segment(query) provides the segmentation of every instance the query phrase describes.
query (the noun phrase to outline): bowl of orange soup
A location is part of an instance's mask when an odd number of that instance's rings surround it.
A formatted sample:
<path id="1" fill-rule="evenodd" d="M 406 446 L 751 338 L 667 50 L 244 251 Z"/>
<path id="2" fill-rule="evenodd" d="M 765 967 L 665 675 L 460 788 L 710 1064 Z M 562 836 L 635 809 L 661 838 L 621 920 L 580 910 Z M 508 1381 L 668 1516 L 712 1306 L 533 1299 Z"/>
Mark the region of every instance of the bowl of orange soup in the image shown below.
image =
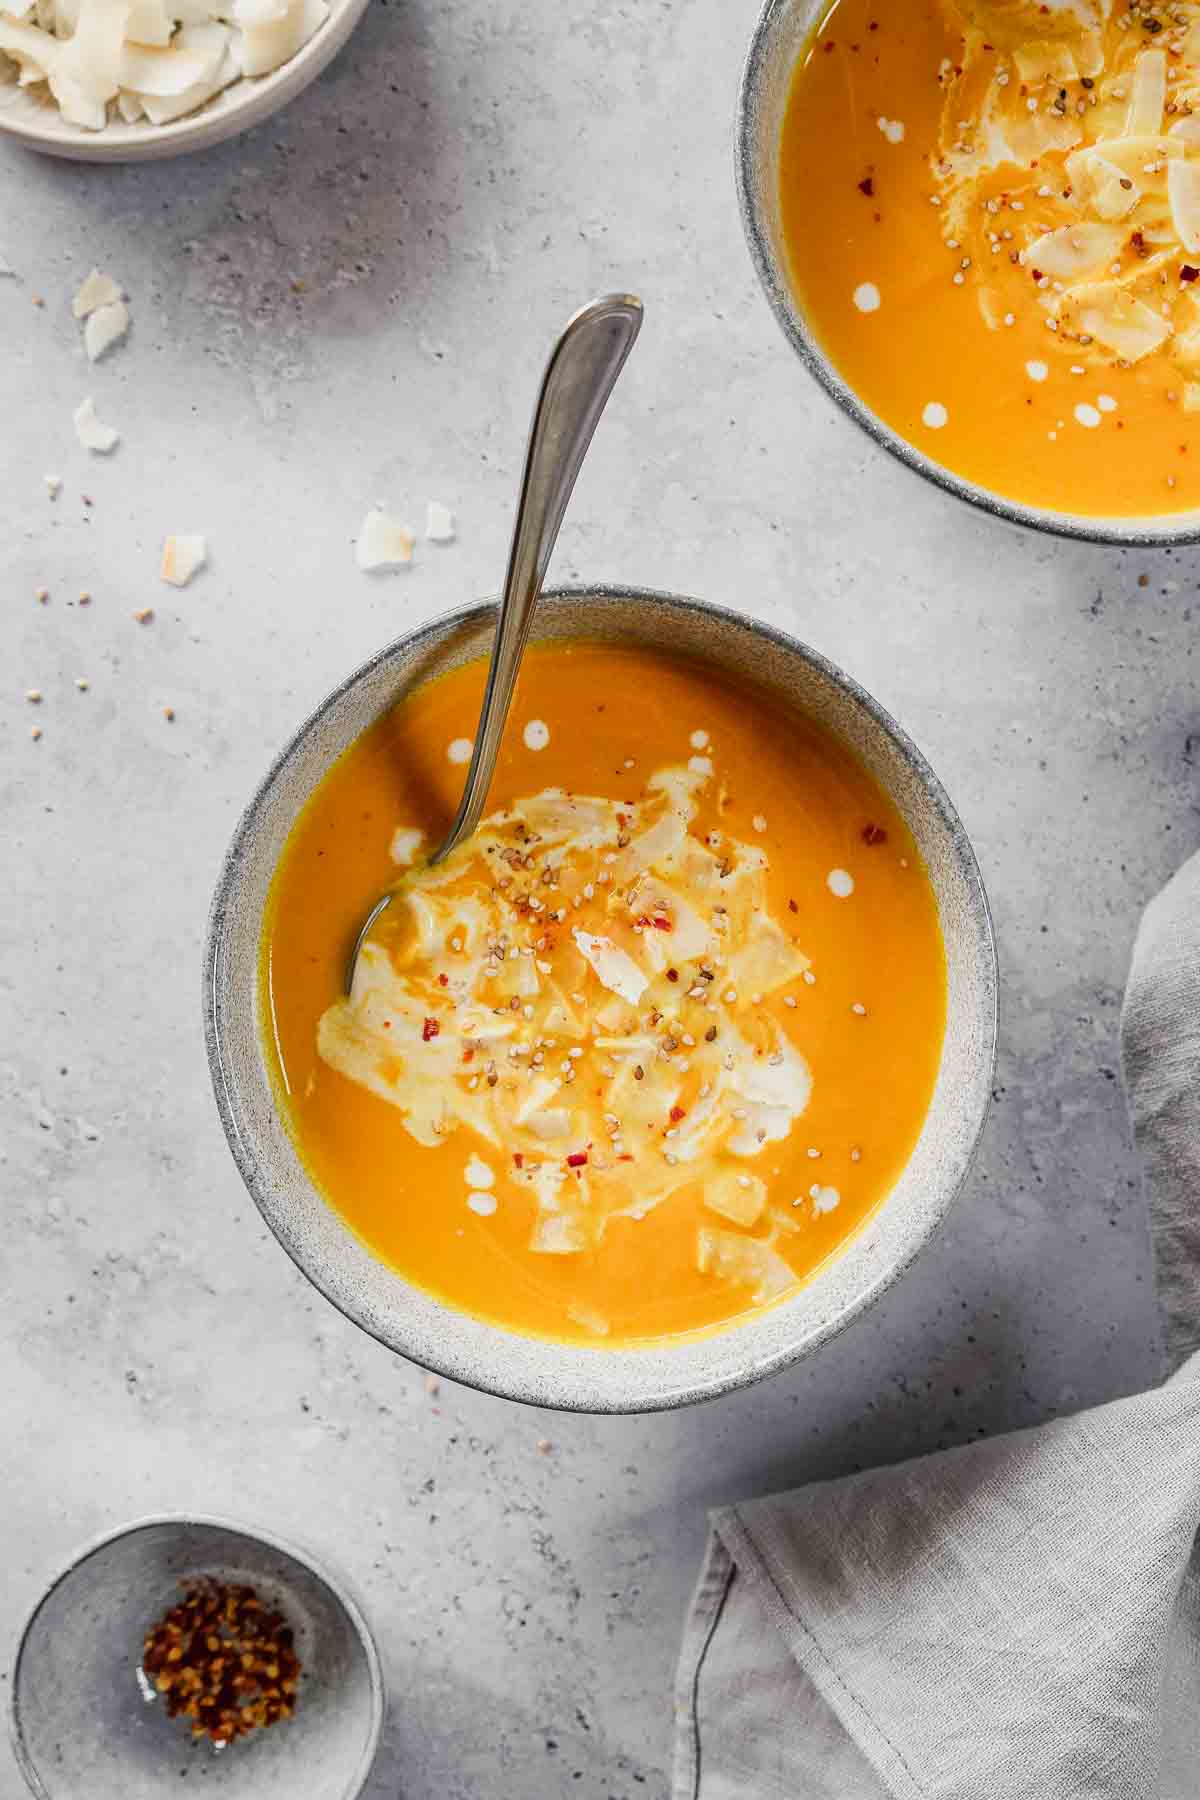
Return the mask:
<path id="1" fill-rule="evenodd" d="M 986 899 L 970 844 L 932 770 L 879 704 L 813 651 L 773 630 L 692 600 L 637 590 L 592 588 L 543 596 L 484 818 L 475 835 L 434 869 L 425 863 L 456 809 L 482 695 L 496 609 L 484 604 L 425 625 L 362 667 L 303 724 L 250 803 L 224 863 L 210 921 L 204 992 L 209 1057 L 222 1121 L 241 1174 L 270 1227 L 313 1284 L 365 1330 L 420 1364 L 501 1395 L 570 1409 L 645 1410 L 702 1398 L 752 1380 L 814 1348 L 882 1291 L 912 1259 L 951 1204 L 966 1172 L 990 1094 L 995 1035 L 996 964 Z M 346 964 L 357 930 L 379 893 L 398 891 L 363 950 L 347 993 Z"/>
<path id="2" fill-rule="evenodd" d="M 776 0 L 770 0 L 753 41 L 743 82 L 738 129 L 738 175 L 743 216 L 754 263 L 782 327 L 810 371 L 876 442 L 943 487 L 1000 517 L 1078 537 L 1116 543 L 1178 542 L 1200 538 L 1200 8 L 1145 0 Z"/>

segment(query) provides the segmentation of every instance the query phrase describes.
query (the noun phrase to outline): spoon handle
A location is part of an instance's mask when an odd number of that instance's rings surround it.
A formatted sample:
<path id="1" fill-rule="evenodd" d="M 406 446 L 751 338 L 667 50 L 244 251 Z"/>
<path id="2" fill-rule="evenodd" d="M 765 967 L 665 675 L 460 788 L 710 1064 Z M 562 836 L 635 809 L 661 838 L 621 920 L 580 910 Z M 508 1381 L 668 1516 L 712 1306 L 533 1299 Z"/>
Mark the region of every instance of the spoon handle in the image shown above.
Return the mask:
<path id="1" fill-rule="evenodd" d="M 430 861 L 438 864 L 476 827 L 484 809 L 534 611 L 568 501 L 597 424 L 642 323 L 643 308 L 636 296 L 616 295 L 595 299 L 569 319 L 547 363 L 533 416 L 506 575 L 481 716 L 461 802 L 447 838 Z"/>

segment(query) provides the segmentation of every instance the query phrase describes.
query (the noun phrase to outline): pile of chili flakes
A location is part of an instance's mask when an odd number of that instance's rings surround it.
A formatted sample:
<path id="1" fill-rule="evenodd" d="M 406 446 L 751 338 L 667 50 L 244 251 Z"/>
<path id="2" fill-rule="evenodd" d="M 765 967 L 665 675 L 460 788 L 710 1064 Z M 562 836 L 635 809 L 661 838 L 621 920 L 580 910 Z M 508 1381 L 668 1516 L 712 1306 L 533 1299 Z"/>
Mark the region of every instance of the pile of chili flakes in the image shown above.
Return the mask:
<path id="1" fill-rule="evenodd" d="M 301 1666 L 294 1649 L 294 1634 L 282 1614 L 263 1605 L 253 1587 L 205 1580 L 187 1586 L 180 1601 L 145 1633 L 141 1667 L 157 1691 L 165 1696 L 168 1715 L 188 1719 L 194 1737 L 206 1737 L 218 1747 L 293 1715 Z"/>

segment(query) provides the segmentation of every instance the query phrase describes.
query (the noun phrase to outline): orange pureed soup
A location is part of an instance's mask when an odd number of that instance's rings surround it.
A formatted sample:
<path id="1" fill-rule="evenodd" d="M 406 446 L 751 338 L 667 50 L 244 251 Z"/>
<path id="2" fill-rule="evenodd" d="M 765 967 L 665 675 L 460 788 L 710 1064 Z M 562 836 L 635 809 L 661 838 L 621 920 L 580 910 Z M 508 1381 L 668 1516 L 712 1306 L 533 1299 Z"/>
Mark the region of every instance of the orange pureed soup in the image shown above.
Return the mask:
<path id="1" fill-rule="evenodd" d="M 462 1310 L 522 1332 L 598 1344 L 643 1343 L 718 1327 L 789 1293 L 855 1232 L 892 1187 L 918 1136 L 936 1079 L 945 1021 L 945 962 L 934 896 L 909 832 L 860 764 L 822 729 L 702 664 L 581 641 L 529 650 L 482 826 L 435 871 L 420 860 L 440 841 L 458 799 L 486 676 L 482 661 L 439 677 L 402 702 L 342 755 L 290 834 L 271 892 L 263 938 L 263 981 L 285 1118 L 314 1181 L 356 1234 L 399 1273 Z M 347 952 L 372 901 L 403 877 L 401 892 L 360 959 L 353 996 L 342 995 Z"/>
<path id="2" fill-rule="evenodd" d="M 1153 515 L 1200 506 L 1200 7 L 1189 3 L 1071 0 L 842 0 L 830 10 L 796 71 L 781 139 L 781 198 L 793 280 L 818 339 L 861 399 L 899 434 L 959 475 L 1033 506 L 1094 515 Z"/>

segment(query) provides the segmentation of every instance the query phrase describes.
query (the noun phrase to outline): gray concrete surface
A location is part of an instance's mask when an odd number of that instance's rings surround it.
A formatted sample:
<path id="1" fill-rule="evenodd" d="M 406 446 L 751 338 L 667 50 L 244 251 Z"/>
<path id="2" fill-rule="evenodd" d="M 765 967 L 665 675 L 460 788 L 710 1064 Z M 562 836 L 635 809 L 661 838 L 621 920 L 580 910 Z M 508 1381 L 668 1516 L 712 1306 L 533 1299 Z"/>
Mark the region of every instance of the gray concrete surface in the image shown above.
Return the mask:
<path id="1" fill-rule="evenodd" d="M 1200 555 L 1096 552 L 1023 536 L 975 517 L 872 452 L 792 362 L 749 272 L 732 193 L 729 128 L 754 0 L 377 3 L 334 68 L 273 125 L 192 162 L 107 171 L 51 164 L 0 146 L 0 250 L 20 276 L 0 283 L 2 481 L 0 1152 L 3 1222 L 0 1660 L 46 1579 L 81 1539 L 148 1510 L 196 1506 L 270 1524 L 335 1558 L 363 1591 L 387 1657 L 394 1709 L 371 1800 L 630 1799 L 665 1793 L 676 1643 L 711 1504 L 992 1433 L 1135 1389 L 1153 1376 L 1156 1335 L 1146 1234 L 1117 1082 L 1117 1009 L 1138 909 L 1200 836 L 1200 707 L 1193 684 Z M 996 914 L 1005 981 L 997 1097 L 980 1161 L 954 1216 L 914 1271 L 866 1318 L 810 1364 L 714 1405 L 644 1421 L 541 1416 L 424 1378 L 360 1336 L 307 1287 L 260 1225 L 229 1160 L 210 1098 L 199 1027 L 198 957 L 210 886 L 239 809 L 276 747 L 329 685 L 395 632 L 496 586 L 531 390 L 550 334 L 577 301 L 615 284 L 645 296 L 648 324 L 575 497 L 555 573 L 671 585 L 792 628 L 853 671 L 904 721 L 945 779 L 975 837 Z M 388 581 L 360 576 L 350 549 L 363 510 L 379 498 L 420 521 L 427 496 L 456 507 L 461 540 Z M 93 372 L 84 363 L 68 298 L 94 262 L 127 284 L 135 322 L 129 341 Z M 162 533 L 207 532 L 212 566 L 180 595 L 155 578 Z M 72 440 L 71 411 L 88 391 L 124 438 L 112 460 L 87 459 Z M 5 1747 L 0 1795 L 21 1791 Z"/>

